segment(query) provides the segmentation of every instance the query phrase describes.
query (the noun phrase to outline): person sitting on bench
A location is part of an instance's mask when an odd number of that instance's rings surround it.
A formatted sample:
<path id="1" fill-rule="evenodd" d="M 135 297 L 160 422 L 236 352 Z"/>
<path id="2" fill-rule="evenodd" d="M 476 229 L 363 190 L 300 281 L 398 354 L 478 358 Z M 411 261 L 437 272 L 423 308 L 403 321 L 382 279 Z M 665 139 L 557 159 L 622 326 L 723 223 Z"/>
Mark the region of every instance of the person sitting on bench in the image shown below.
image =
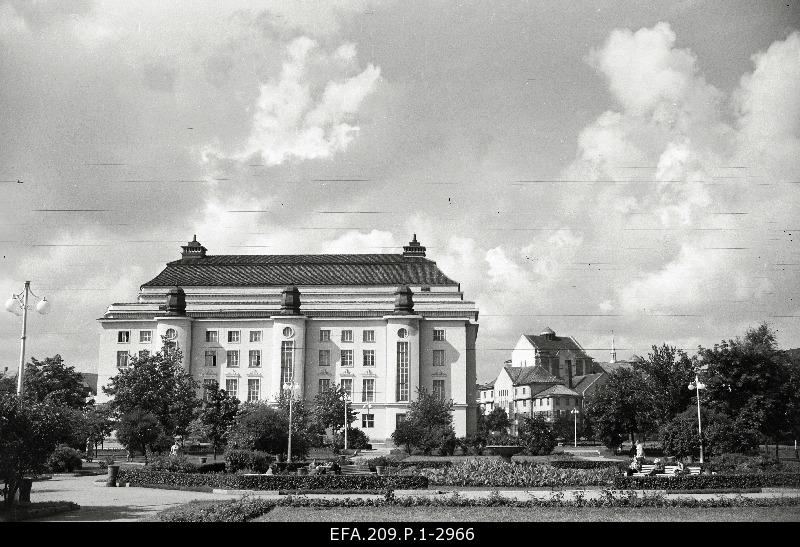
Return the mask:
<path id="1" fill-rule="evenodd" d="M 654 465 L 652 469 L 649 473 L 650 477 L 658 474 L 663 474 L 665 471 L 665 466 L 663 462 L 660 458 L 655 458 Z"/>

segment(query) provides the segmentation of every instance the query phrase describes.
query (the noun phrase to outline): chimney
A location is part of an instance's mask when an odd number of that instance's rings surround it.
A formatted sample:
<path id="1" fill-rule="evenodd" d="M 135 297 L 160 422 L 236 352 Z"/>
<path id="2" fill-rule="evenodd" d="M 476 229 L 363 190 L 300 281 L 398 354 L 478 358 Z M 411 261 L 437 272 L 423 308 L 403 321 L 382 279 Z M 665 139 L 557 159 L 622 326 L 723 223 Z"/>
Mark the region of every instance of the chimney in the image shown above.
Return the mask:
<path id="1" fill-rule="evenodd" d="M 281 293 L 281 306 L 280 315 L 301 315 L 300 307 L 301 303 L 300 298 L 300 293 L 297 287 L 293 285 L 286 287 Z"/>
<path id="2" fill-rule="evenodd" d="M 405 257 L 425 257 L 426 248 L 419 243 L 416 238 L 416 234 L 413 234 L 413 239 L 408 245 L 404 246 L 403 255 Z"/>
<path id="3" fill-rule="evenodd" d="M 205 258 L 207 249 L 198 242 L 194 234 L 193 240 L 187 243 L 187 245 L 182 246 L 182 259 L 192 259 Z"/>

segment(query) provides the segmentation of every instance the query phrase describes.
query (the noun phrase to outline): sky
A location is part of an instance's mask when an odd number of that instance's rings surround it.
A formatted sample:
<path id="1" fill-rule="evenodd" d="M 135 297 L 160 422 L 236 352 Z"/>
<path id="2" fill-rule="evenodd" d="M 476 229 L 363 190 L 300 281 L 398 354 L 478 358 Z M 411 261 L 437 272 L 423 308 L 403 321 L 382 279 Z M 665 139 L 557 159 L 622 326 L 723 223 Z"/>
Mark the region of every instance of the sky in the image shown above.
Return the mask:
<path id="1" fill-rule="evenodd" d="M 751 2 L 721 1 L 563 3 L 559 2 L 225 1 L 0 1 L 0 290 L 9 295 L 30 279 L 33 292 L 53 303 L 49 315 L 29 314 L 27 355 L 39 358 L 57 353 L 81 371 L 97 369 L 99 318 L 110 303 L 135 301 L 139 285 L 154 277 L 195 233 L 211 254 L 397 253 L 415 232 L 431 258 L 479 306 L 478 380 L 493 379 L 521 333 L 538 333 L 546 326 L 577 339 L 596 360 L 609 360 L 612 329 L 619 359 L 646 353 L 664 342 L 694 352 L 768 321 L 786 349 L 800 344 L 800 0 Z M 0 370 L 17 368 L 20 320 L 7 313 L 0 323 Z"/>

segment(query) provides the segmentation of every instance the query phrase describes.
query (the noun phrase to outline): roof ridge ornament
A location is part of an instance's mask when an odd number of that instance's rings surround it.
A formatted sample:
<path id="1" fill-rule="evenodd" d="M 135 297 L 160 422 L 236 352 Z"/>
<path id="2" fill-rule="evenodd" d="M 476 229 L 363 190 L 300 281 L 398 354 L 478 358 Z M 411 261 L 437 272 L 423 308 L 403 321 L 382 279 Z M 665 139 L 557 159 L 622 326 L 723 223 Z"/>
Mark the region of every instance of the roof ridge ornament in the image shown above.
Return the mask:
<path id="1" fill-rule="evenodd" d="M 182 246 L 182 259 L 190 259 L 205 258 L 207 249 L 197 241 L 196 234 L 195 234 L 192 241 L 188 242 L 186 245 Z"/>
<path id="2" fill-rule="evenodd" d="M 426 247 L 422 246 L 417 240 L 415 232 L 412 239 L 409 244 L 403 247 L 403 253 L 402 253 L 404 257 L 426 257 Z"/>

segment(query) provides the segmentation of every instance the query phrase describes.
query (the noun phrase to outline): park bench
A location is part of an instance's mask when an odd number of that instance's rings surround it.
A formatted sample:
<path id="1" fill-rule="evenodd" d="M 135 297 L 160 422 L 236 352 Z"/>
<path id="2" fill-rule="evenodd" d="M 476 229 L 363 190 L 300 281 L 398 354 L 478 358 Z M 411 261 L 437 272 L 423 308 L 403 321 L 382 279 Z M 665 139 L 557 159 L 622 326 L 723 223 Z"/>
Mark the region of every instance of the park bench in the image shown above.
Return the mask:
<path id="1" fill-rule="evenodd" d="M 665 472 L 657 474 L 654 476 L 667 477 L 675 476 L 675 473 L 678 467 L 674 465 L 670 466 L 665 466 Z M 644 464 L 641 471 L 633 474 L 632 476 L 648 476 L 655 466 L 652 464 Z M 701 468 L 698 466 L 688 466 L 689 474 L 694 475 L 701 475 Z"/>
<path id="2" fill-rule="evenodd" d="M 374 473 L 370 470 L 368 466 L 354 465 L 341 465 L 341 475 L 369 475 Z"/>

